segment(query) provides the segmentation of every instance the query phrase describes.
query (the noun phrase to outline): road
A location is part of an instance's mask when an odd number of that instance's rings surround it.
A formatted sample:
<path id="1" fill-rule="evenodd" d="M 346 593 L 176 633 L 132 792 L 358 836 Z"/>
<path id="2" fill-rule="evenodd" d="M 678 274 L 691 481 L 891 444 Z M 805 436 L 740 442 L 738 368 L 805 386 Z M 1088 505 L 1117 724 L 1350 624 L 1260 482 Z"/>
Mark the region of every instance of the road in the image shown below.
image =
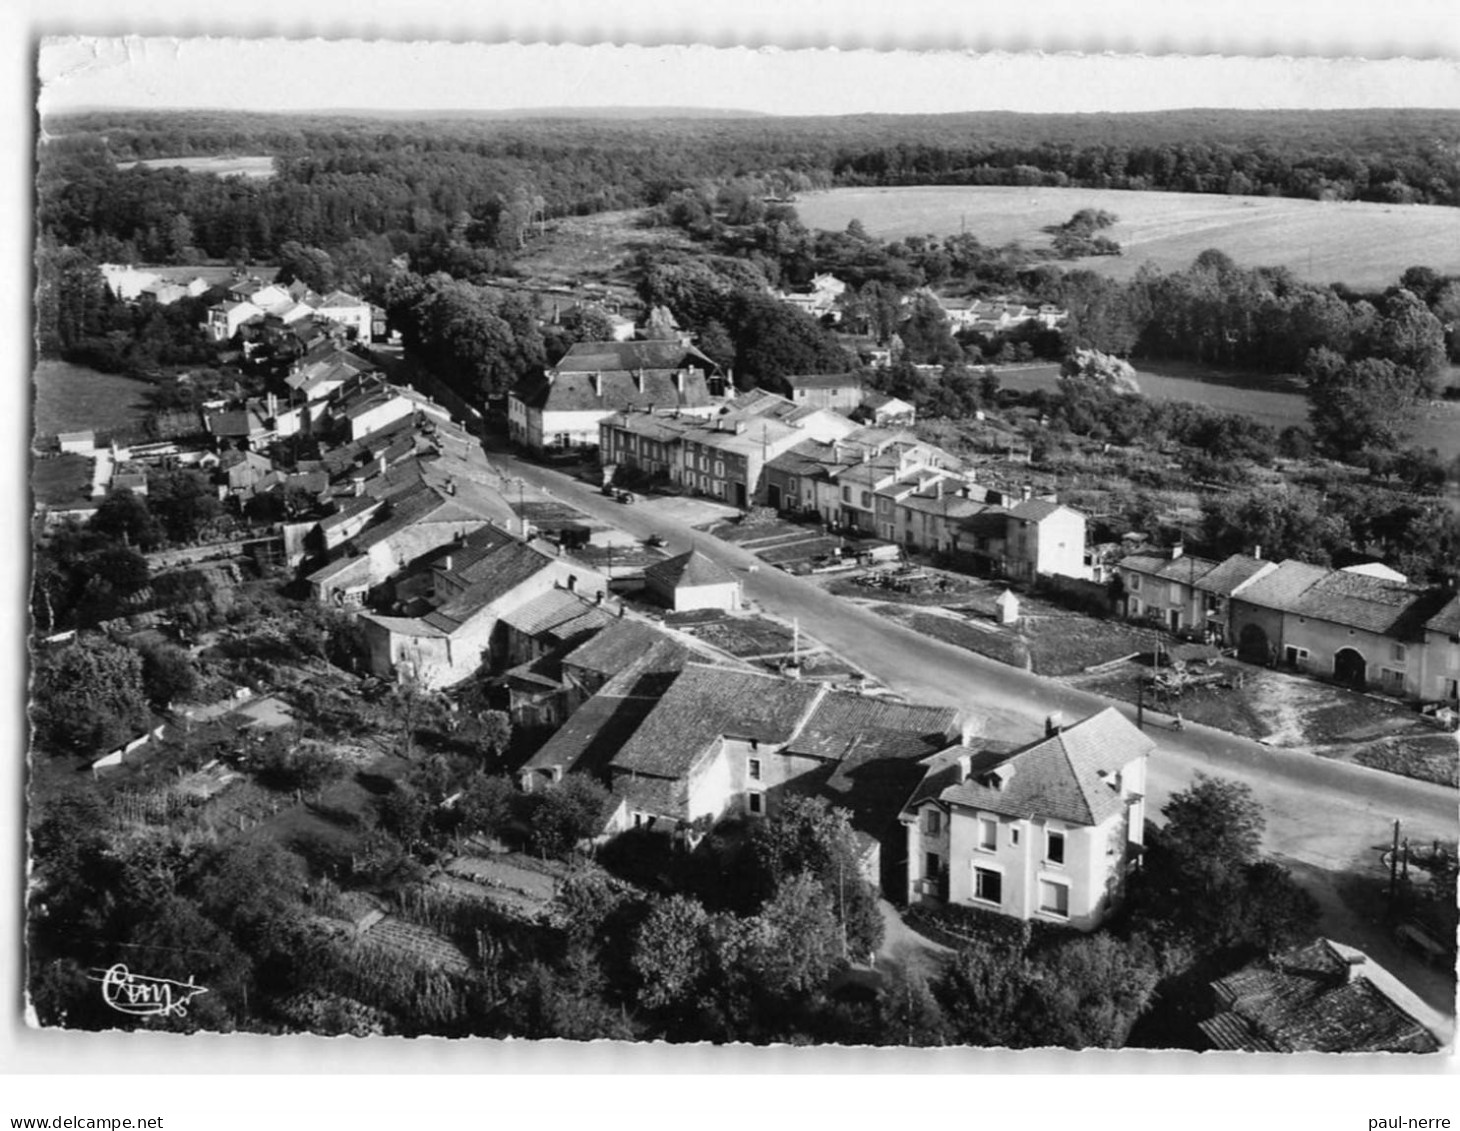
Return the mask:
<path id="1" fill-rule="evenodd" d="M 1455 790 L 1354 765 L 1275 748 L 1194 724 L 1174 732 L 1166 717 L 1147 712 L 1146 728 L 1159 747 L 1150 767 L 1148 812 L 1156 815 L 1171 793 L 1185 787 L 1199 771 L 1214 773 L 1250 784 L 1266 811 L 1265 851 L 1295 868 L 1325 908 L 1324 929 L 1333 936 L 1365 948 L 1447 1016 L 1454 1015 L 1454 982 L 1409 960 L 1372 921 L 1361 920 L 1338 895 L 1347 873 L 1372 867 L 1399 818 L 1405 835 L 1418 843 L 1456 838 L 1460 817 Z M 746 597 L 772 615 L 798 618 L 801 628 L 909 700 L 947 704 L 972 712 L 987 735 L 1016 740 L 1037 737 L 1048 714 L 1059 712 L 1072 722 L 1113 704 L 1134 721 L 1134 708 L 1004 664 L 922 635 L 784 572 L 761 564 L 755 555 L 677 522 L 652 501 L 624 506 L 564 473 L 527 462 L 499 449 L 489 453 L 503 469 L 603 522 L 640 538 L 660 533 L 675 553 L 691 546 L 742 575 Z"/>

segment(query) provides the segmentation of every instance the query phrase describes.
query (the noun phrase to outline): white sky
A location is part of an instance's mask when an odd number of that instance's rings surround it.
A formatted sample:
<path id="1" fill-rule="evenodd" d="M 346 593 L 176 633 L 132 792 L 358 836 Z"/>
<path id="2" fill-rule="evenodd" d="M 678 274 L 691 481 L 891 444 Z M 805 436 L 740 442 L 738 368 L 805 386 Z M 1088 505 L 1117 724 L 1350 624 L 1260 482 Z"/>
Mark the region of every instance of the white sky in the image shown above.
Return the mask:
<path id="1" fill-rule="evenodd" d="M 665 47 L 218 38 L 133 38 L 70 37 L 43 42 L 39 58 L 42 113 L 84 107 L 211 107 L 268 110 L 348 108 L 431 109 L 505 109 L 565 106 L 703 106 L 777 113 L 931 112 L 1000 109 L 1035 111 L 1117 111 L 1188 107 L 1323 108 L 1359 106 L 1460 107 L 1460 62 L 1449 60 L 1308 59 L 949 51 L 903 51 L 680 46 Z"/>

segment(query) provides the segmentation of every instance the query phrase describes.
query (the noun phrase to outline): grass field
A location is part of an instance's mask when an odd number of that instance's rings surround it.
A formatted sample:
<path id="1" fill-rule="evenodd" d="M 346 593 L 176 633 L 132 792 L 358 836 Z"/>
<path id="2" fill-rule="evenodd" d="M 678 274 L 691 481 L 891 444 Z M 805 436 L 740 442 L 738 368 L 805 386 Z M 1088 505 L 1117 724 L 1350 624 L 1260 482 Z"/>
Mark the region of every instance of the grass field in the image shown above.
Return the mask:
<path id="1" fill-rule="evenodd" d="M 1115 213 L 1120 221 L 1106 233 L 1122 245 L 1124 255 L 1083 260 L 1081 265 L 1118 279 L 1130 279 L 1145 262 L 1169 270 L 1186 267 L 1203 249 L 1218 248 L 1244 266 L 1275 265 L 1290 267 L 1300 278 L 1322 283 L 1343 282 L 1359 289 L 1391 285 L 1407 266 L 1427 265 L 1445 273 L 1460 273 L 1460 208 L 1155 192 L 1056 188 L 915 186 L 909 187 L 839 189 L 802 195 L 796 206 L 802 222 L 812 228 L 843 230 L 852 219 L 859 219 L 870 234 L 884 238 L 968 231 L 987 244 L 1000 245 L 1019 240 L 1030 246 L 1048 245 L 1042 227 L 1063 222 L 1080 208 L 1099 208 Z"/>
<path id="2" fill-rule="evenodd" d="M 259 179 L 271 178 L 275 173 L 273 156 L 265 155 L 253 156 L 216 156 L 149 159 L 136 162 L 120 162 L 117 168 L 126 169 L 140 165 L 152 168 L 182 168 L 188 171 L 213 174 L 221 176 L 240 176 Z"/>
<path id="3" fill-rule="evenodd" d="M 142 396 L 150 388 L 146 383 L 55 360 L 44 360 L 37 363 L 34 373 L 34 428 L 36 437 L 47 437 L 63 431 L 104 430 L 121 427 L 137 420 L 146 411 Z"/>

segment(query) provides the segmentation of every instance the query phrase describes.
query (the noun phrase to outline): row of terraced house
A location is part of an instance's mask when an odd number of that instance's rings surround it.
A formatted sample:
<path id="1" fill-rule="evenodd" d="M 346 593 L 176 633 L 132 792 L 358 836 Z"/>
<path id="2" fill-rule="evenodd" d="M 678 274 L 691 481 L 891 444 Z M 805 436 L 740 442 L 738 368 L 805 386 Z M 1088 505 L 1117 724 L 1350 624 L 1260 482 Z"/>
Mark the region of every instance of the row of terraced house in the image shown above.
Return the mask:
<path id="1" fill-rule="evenodd" d="M 1239 553 L 1219 562 L 1185 554 L 1179 546 L 1161 553 L 1143 553 L 1126 556 L 1118 565 L 1127 616 L 1155 620 L 1173 632 L 1187 632 L 1236 648 L 1243 660 L 1332 678 L 1349 686 L 1374 689 L 1427 703 L 1460 704 L 1460 597 L 1453 588 L 1412 584 L 1398 572 L 1375 564 L 1336 569 L 1293 560 L 1277 562 Z"/>

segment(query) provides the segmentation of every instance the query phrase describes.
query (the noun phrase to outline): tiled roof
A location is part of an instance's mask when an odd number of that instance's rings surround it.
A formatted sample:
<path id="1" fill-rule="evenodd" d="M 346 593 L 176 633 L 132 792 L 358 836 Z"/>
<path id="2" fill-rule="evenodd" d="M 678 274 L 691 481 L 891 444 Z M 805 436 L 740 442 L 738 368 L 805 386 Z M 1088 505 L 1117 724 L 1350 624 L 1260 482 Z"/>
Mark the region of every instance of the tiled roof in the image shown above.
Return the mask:
<path id="1" fill-rule="evenodd" d="M 1243 590 L 1237 599 L 1254 606 L 1287 612 L 1294 611 L 1305 591 L 1332 572 L 1328 568 L 1290 559 L 1280 563 L 1277 569 L 1259 578 Z"/>
<path id="2" fill-rule="evenodd" d="M 1020 818 L 1049 818 L 1086 826 L 1098 825 L 1121 810 L 1123 803 L 1111 777 L 1133 760 L 1150 754 L 1155 744 L 1111 707 L 1073 726 L 1011 753 L 955 747 L 940 754 L 929 765 L 928 773 L 908 803 L 908 809 L 927 799 Z M 961 780 L 960 755 L 970 758 L 970 771 L 966 780 Z M 996 783 L 994 770 L 1001 771 L 1002 785 Z"/>
<path id="3" fill-rule="evenodd" d="M 551 378 L 546 375 L 524 379 L 513 390 L 513 395 L 529 407 L 546 411 L 606 411 L 694 409 L 708 408 L 712 402 L 704 374 L 691 369 L 681 379 L 677 371 L 668 369 L 646 369 L 635 373 L 624 371 L 587 372 L 565 372 Z"/>
<path id="4" fill-rule="evenodd" d="M 629 619 L 618 619 L 602 631 L 563 657 L 563 665 L 578 668 L 604 675 L 612 675 L 626 668 L 637 657 L 642 655 L 661 641 L 668 641 L 668 637 L 646 622 Z"/>
<path id="5" fill-rule="evenodd" d="M 1039 499 L 1028 499 L 1020 502 L 1008 508 L 1009 516 L 1026 521 L 1040 522 L 1061 510 L 1071 511 L 1062 504 Z"/>
<path id="6" fill-rule="evenodd" d="M 586 633 L 601 629 L 616 622 L 617 618 L 600 606 L 567 590 L 552 589 L 516 609 L 503 614 L 501 621 L 527 635 L 537 637 L 550 637 L 560 641 L 567 641 Z"/>
<path id="7" fill-rule="evenodd" d="M 1437 602 L 1437 592 L 1376 577 L 1333 570 L 1298 596 L 1288 611 L 1348 627 L 1405 639 L 1418 639 L 1422 634 L 1422 626 Z"/>
<path id="8" fill-rule="evenodd" d="M 660 585 L 669 589 L 686 588 L 734 583 L 738 580 L 728 569 L 696 550 L 691 550 L 683 554 L 660 561 L 644 570 L 644 578 L 647 583 Z"/>
<path id="9" fill-rule="evenodd" d="M 551 565 L 552 559 L 527 545 L 515 542 L 502 547 L 473 566 L 468 589 L 450 599 L 436 611 L 441 614 L 463 623 L 477 612 L 501 598 Z"/>
<path id="10" fill-rule="evenodd" d="M 1425 628 L 1430 631 L 1446 634 L 1460 634 L 1460 595 L 1448 601 L 1441 610 L 1425 622 Z"/>
<path id="11" fill-rule="evenodd" d="M 601 691 L 582 704 L 523 766 L 522 770 L 540 772 L 559 767 L 564 772 L 576 771 L 601 775 L 614 757 L 631 738 L 656 705 L 656 699 L 606 694 Z"/>
<path id="12" fill-rule="evenodd" d="M 614 768 L 676 779 L 688 772 L 700 754 L 712 743 L 725 736 L 774 744 L 786 743 L 793 736 L 824 690 L 819 686 L 762 674 L 691 665 L 677 678 L 644 725 L 614 761 Z"/>
<path id="13" fill-rule="evenodd" d="M 449 635 L 448 630 L 428 622 L 427 618 L 413 618 L 386 616 L 375 614 L 362 614 L 361 619 L 377 624 L 396 635 L 440 638 Z"/>
<path id="14" fill-rule="evenodd" d="M 957 736 L 959 729 L 958 712 L 952 708 L 902 704 L 882 699 L 843 692 L 827 692 L 788 747 L 792 751 L 827 760 L 839 761 L 854 754 L 875 756 L 879 758 L 924 757 L 941 749 Z"/>
<path id="15" fill-rule="evenodd" d="M 1235 553 L 1217 564 L 1195 584 L 1198 590 L 1223 596 L 1230 596 L 1242 586 L 1258 576 L 1272 571 L 1278 567 L 1272 562 Z"/>
<path id="16" fill-rule="evenodd" d="M 787 375 L 780 378 L 793 389 L 823 389 L 860 388 L 862 384 L 861 378 L 853 373 Z"/>
<path id="17" fill-rule="evenodd" d="M 1192 585 L 1206 578 L 1217 566 L 1215 562 L 1192 555 L 1183 554 L 1173 558 L 1168 554 L 1130 554 L 1119 561 L 1120 568 L 1140 573 L 1145 576 Z"/>
<path id="18" fill-rule="evenodd" d="M 368 583 L 371 574 L 369 558 L 362 556 L 338 559 L 310 575 L 306 580 L 313 585 L 330 584 L 334 586 L 340 586 L 352 583 Z"/>
<path id="19" fill-rule="evenodd" d="M 603 372 L 637 370 L 674 370 L 691 367 L 708 372 L 718 372 L 719 366 L 695 347 L 685 345 L 677 340 L 641 340 L 625 342 L 590 342 L 574 344 L 555 367 L 560 374 Z"/>
<path id="20" fill-rule="evenodd" d="M 687 807 L 687 783 L 681 780 L 652 777 L 637 777 L 632 774 L 616 772 L 613 778 L 613 792 L 624 799 L 630 809 L 639 810 L 677 820 Z"/>
<path id="21" fill-rule="evenodd" d="M 1219 1012 L 1200 1026 L 1215 1048 L 1251 1051 L 1312 1052 L 1437 1052 L 1441 1046 L 1433 1034 L 1375 981 L 1393 981 L 1386 971 L 1373 967 L 1361 952 L 1322 939 L 1270 959 L 1261 960 L 1212 984 Z M 1350 978 L 1350 961 L 1357 963 Z"/>

